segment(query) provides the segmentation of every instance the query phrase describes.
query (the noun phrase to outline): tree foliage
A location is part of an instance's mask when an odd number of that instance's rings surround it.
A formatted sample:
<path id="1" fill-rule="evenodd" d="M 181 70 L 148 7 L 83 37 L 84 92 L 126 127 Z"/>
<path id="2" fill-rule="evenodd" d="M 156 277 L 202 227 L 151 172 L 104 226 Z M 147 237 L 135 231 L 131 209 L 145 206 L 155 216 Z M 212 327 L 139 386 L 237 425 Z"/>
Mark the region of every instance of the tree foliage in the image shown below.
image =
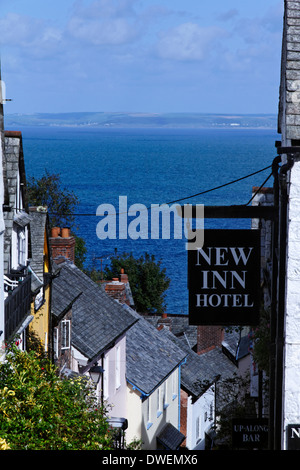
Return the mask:
<path id="1" fill-rule="evenodd" d="M 218 450 L 232 449 L 232 418 L 256 418 L 255 400 L 249 396 L 250 379 L 249 374 L 241 375 L 235 373 L 230 377 L 222 379 L 216 383 L 217 390 L 216 392 L 218 397 L 217 400 L 218 406 L 216 410 L 216 428 L 215 449 Z"/>
<path id="2" fill-rule="evenodd" d="M 48 210 L 50 227 L 70 227 L 72 230 L 72 235 L 76 238 L 75 253 L 75 264 L 82 270 L 85 261 L 86 249 L 84 240 L 75 233 L 75 210 L 78 205 L 78 199 L 76 195 L 62 186 L 60 176 L 59 174 L 49 174 L 46 169 L 45 175 L 40 178 L 29 177 L 27 183 L 27 189 L 28 201 L 30 206 L 47 206 Z"/>
<path id="3" fill-rule="evenodd" d="M 252 346 L 252 351 L 253 359 L 255 363 L 259 369 L 264 371 L 269 376 L 270 360 L 271 347 L 270 326 L 270 310 L 266 308 L 262 308 L 260 314 L 260 321 L 258 326 L 252 330 L 250 334 Z"/>
<path id="4" fill-rule="evenodd" d="M 70 227 L 74 224 L 74 211 L 78 204 L 78 198 L 74 193 L 61 186 L 60 174 L 49 174 L 46 169 L 45 175 L 40 178 L 30 177 L 27 182 L 27 192 L 29 204 L 33 206 L 38 206 L 40 205 L 48 207 L 50 223 L 51 226 Z"/>
<path id="5" fill-rule="evenodd" d="M 88 450 L 111 449 L 112 445 L 105 410 L 99 407 L 92 390 L 87 386 L 87 381 L 81 378 L 73 380 L 59 378 L 56 369 L 50 361 L 45 358 L 41 359 L 35 351 L 23 352 L 14 347 L 6 354 L 6 361 L 0 364 L 0 448 L 16 450 Z"/>
<path id="6" fill-rule="evenodd" d="M 156 261 L 154 255 L 150 255 L 146 253 L 137 258 L 130 254 L 125 253 L 111 258 L 111 266 L 105 268 L 104 274 L 106 279 L 111 279 L 119 276 L 122 268 L 128 276 L 136 310 L 141 313 L 156 313 L 160 314 L 164 312 L 166 307 L 165 302 L 165 295 L 171 280 L 167 278 L 165 269 L 161 267 L 161 261 Z"/>

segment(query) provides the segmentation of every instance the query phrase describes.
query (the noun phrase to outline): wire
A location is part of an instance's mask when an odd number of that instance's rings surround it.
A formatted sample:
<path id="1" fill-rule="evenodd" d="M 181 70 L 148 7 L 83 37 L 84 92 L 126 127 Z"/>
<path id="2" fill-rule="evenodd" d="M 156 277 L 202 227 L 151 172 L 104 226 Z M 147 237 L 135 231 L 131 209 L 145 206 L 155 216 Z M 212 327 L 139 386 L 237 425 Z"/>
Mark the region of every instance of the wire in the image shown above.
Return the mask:
<path id="1" fill-rule="evenodd" d="M 172 204 L 189 199 L 220 189 L 229 185 L 233 184 L 250 177 L 262 172 L 272 167 L 272 165 L 270 165 L 266 167 L 247 175 L 226 183 L 212 188 L 207 190 L 202 191 L 195 194 L 177 199 L 163 204 L 164 205 L 168 205 Z M 50 215 L 70 216 L 70 215 L 75 217 L 84 216 L 95 216 L 95 214 L 88 213 L 66 214 L 57 213 L 49 211 Z M 272 176 L 272 172 L 260 187 L 259 190 L 268 179 Z M 246 205 L 250 203 L 253 198 L 256 194 L 255 194 Z M 121 213 L 117 213 L 113 215 L 119 215 L 123 213 Z M 151 208 L 149 207 L 144 210 L 148 210 Z"/>
<path id="2" fill-rule="evenodd" d="M 271 172 L 271 173 L 265 180 L 261 185 L 250 199 L 246 205 L 245 203 L 246 207 L 255 197 L 259 192 L 261 189 L 266 183 L 273 174 L 273 172 Z"/>
<path id="3" fill-rule="evenodd" d="M 272 167 L 272 165 L 269 165 L 269 166 L 245 176 L 232 181 L 213 188 L 198 193 L 190 196 L 172 201 L 167 203 L 168 204 L 170 204 L 188 199 L 216 190 L 227 186 L 233 184 L 242 180 L 250 177 Z"/>

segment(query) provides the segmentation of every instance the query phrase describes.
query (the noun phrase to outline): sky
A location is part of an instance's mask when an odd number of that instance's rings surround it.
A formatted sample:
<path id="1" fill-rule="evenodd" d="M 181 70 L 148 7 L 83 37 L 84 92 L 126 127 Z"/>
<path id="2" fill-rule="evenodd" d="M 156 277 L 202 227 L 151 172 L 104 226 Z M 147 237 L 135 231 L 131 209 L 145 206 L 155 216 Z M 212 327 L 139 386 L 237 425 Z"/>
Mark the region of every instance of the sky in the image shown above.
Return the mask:
<path id="1" fill-rule="evenodd" d="M 185 112 L 240 114 L 278 113 L 282 29 L 283 25 L 283 0 L 53 0 L 49 1 L 33 0 L 0 0 L 0 47 L 2 80 L 5 84 L 6 98 L 13 100 L 5 103 L 5 114 L 17 113 L 90 112 L 131 112 L 154 113 Z"/>

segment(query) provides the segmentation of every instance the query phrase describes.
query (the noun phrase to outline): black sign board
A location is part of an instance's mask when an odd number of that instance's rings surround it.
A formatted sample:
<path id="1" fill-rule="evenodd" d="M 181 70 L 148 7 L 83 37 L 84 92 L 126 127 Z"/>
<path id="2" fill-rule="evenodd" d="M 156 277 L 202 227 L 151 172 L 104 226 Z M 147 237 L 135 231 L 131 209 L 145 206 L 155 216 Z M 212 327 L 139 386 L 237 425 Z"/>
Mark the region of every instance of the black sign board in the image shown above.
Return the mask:
<path id="1" fill-rule="evenodd" d="M 202 248 L 188 250 L 188 278 L 189 300 L 189 323 L 193 325 L 257 325 L 259 318 L 260 294 L 260 230 L 213 230 L 209 229 L 204 231 L 204 243 Z"/>
<path id="2" fill-rule="evenodd" d="M 268 448 L 268 419 L 264 418 L 258 418 L 254 419 L 232 419 L 232 447 L 240 449 L 258 449 L 262 450 Z"/>
<path id="3" fill-rule="evenodd" d="M 287 437 L 287 449 L 290 450 L 300 450 L 300 424 L 291 424 L 287 426 L 287 433 L 286 431 Z"/>

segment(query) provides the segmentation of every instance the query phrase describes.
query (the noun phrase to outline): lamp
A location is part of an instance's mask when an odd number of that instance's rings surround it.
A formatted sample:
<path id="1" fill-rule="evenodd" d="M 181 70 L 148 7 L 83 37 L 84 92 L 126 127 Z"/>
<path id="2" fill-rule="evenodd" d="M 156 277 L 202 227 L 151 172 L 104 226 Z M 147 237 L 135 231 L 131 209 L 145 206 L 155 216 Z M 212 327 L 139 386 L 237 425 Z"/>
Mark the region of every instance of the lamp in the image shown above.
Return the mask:
<path id="1" fill-rule="evenodd" d="M 113 428 L 119 428 L 123 430 L 126 430 L 128 427 L 128 420 L 124 418 L 112 417 L 108 419 L 108 421 L 109 425 Z"/>
<path id="2" fill-rule="evenodd" d="M 89 370 L 90 377 L 95 384 L 98 384 L 101 375 L 104 371 L 104 369 L 100 366 L 96 364 L 97 365 L 92 366 Z"/>
<path id="3" fill-rule="evenodd" d="M 115 450 L 122 449 L 124 449 L 125 437 L 125 431 L 128 427 L 128 423 L 127 419 L 123 418 L 113 417 L 108 419 L 109 426 L 112 428 L 113 446 Z"/>

